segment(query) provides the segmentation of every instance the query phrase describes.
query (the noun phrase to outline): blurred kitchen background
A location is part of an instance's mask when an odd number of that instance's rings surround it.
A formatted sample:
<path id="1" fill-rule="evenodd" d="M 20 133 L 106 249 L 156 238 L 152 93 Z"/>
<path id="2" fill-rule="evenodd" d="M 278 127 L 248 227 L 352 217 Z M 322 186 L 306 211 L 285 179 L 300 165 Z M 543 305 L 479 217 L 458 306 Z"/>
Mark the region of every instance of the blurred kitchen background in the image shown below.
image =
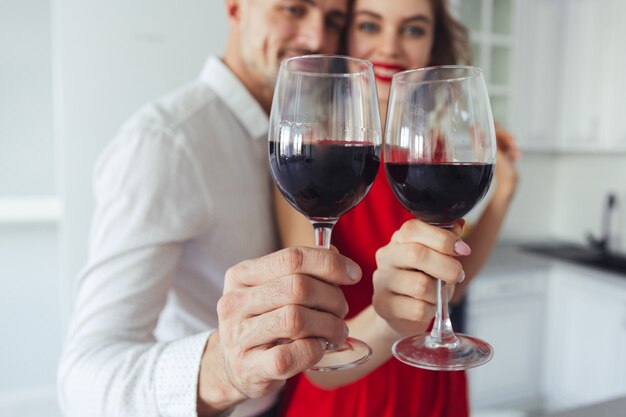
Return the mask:
<path id="1" fill-rule="evenodd" d="M 470 372 L 474 416 L 537 416 L 626 396 L 626 269 L 621 256 L 626 256 L 626 52 L 625 0 L 454 0 L 455 11 L 470 29 L 476 63 L 486 71 L 495 119 L 515 134 L 525 154 L 519 164 L 521 182 L 495 254 L 470 293 L 469 332 L 493 342 L 497 354 L 491 364 Z M 221 54 L 227 30 L 223 0 L 106 0 L 0 0 L 0 417 L 59 417 L 55 388 L 56 366 L 70 309 L 74 278 L 85 260 L 88 228 L 92 208 L 91 173 L 95 157 L 124 121 L 136 108 L 197 76 L 208 53 Z M 535 252 L 519 249 L 525 243 Z"/>

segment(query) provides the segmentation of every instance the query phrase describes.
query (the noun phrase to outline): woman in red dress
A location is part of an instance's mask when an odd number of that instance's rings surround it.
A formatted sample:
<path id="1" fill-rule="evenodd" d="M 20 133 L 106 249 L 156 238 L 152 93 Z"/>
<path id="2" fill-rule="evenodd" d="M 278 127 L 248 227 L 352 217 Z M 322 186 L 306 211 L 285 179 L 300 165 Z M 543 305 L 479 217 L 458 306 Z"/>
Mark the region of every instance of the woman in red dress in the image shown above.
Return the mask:
<path id="1" fill-rule="evenodd" d="M 418 221 L 397 201 L 388 183 L 382 166 L 369 193 L 357 207 L 342 216 L 333 231 L 333 243 L 340 252 L 359 263 L 363 271 L 363 279 L 357 284 L 343 289 L 350 308 L 347 318 L 350 335 L 365 341 L 373 348 L 374 354 L 368 362 L 354 369 L 337 372 L 311 372 L 297 376 L 288 383 L 281 407 L 283 415 L 289 417 L 323 416 L 352 417 L 462 417 L 470 415 L 465 371 L 437 372 L 410 367 L 394 359 L 391 354 L 391 344 L 400 337 L 426 331 L 435 313 L 435 277 L 457 284 L 452 303 L 461 299 L 465 288 L 484 263 L 494 244 L 517 182 L 514 164 L 518 151 L 512 137 L 501 129 L 497 129 L 498 153 L 495 189 L 482 215 L 464 240 L 460 239 L 463 221 L 450 232 Z M 445 0 L 356 0 L 347 38 L 348 54 L 370 60 L 374 65 L 381 111 L 384 123 L 391 78 L 394 73 L 405 69 L 436 65 L 468 63 L 470 55 L 466 29 L 451 17 Z M 310 222 L 287 204 L 277 191 L 277 217 L 284 246 L 312 245 Z"/>

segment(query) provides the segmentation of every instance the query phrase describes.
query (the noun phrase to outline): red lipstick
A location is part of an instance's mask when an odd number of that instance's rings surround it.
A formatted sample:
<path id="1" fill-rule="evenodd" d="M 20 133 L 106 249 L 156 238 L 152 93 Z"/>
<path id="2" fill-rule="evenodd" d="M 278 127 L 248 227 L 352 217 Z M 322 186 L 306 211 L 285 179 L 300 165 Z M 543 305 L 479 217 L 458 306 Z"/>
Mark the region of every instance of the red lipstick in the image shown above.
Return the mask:
<path id="1" fill-rule="evenodd" d="M 385 62 L 371 61 L 374 68 L 374 74 L 376 79 L 380 81 L 390 83 L 394 74 L 401 71 L 409 69 L 403 65 Z"/>

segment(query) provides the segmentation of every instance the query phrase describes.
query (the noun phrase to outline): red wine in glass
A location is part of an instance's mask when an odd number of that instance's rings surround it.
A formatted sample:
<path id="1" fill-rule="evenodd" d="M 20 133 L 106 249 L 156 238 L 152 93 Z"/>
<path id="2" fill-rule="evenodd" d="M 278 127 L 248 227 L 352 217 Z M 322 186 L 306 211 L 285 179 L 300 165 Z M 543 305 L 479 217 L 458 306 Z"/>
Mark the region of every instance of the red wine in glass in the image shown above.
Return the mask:
<path id="1" fill-rule="evenodd" d="M 414 216 L 428 223 L 444 225 L 450 224 L 466 215 L 484 196 L 488 190 L 493 175 L 494 165 L 483 163 L 396 163 L 385 163 L 386 173 L 393 192 L 398 199 Z"/>
<path id="2" fill-rule="evenodd" d="M 311 219 L 320 219 L 337 218 L 358 204 L 364 197 L 374 181 L 380 162 L 380 146 L 365 142 L 348 142 L 329 140 L 321 140 L 301 145 L 297 151 L 292 154 L 280 153 L 280 149 L 276 142 L 269 142 L 269 154 L 271 170 L 280 190 L 287 200 L 297 209 Z"/>

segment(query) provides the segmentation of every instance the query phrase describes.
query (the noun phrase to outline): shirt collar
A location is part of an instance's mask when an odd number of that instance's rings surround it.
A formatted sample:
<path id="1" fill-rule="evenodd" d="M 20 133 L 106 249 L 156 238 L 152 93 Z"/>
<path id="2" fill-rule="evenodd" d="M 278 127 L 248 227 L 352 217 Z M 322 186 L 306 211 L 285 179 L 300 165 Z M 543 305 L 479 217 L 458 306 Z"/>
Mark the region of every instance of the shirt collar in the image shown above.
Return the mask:
<path id="1" fill-rule="evenodd" d="M 206 61 L 200 77 L 203 82 L 209 85 L 239 120 L 252 138 L 257 139 L 263 138 L 266 139 L 269 126 L 269 121 L 268 117 L 259 104 L 241 82 L 223 62 L 217 56 L 210 56 Z"/>

